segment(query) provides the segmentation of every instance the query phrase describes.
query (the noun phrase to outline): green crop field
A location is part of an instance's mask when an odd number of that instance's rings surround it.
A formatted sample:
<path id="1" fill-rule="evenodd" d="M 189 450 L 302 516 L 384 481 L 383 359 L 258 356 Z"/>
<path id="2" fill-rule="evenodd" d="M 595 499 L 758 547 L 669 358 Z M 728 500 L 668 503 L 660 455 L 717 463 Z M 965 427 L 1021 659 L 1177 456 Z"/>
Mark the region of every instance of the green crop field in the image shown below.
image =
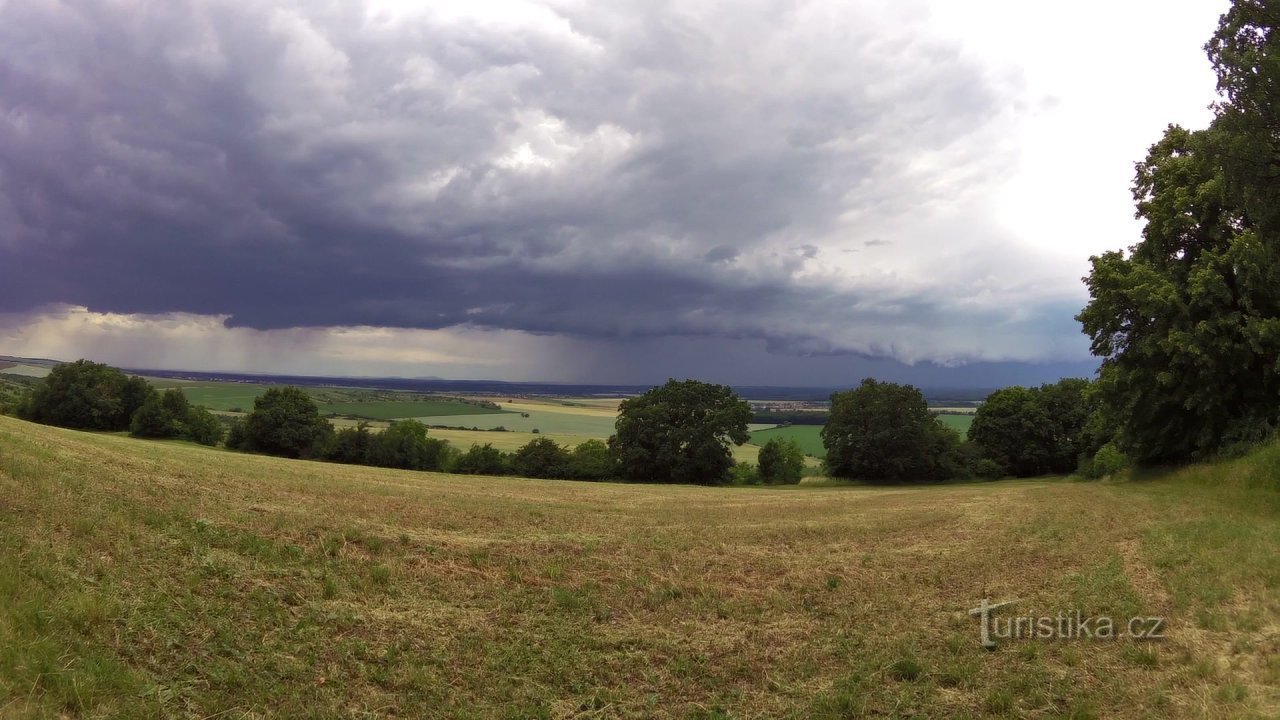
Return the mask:
<path id="1" fill-rule="evenodd" d="M 225 411 L 235 409 L 246 411 L 252 410 L 255 399 L 264 393 L 269 386 L 249 383 L 218 383 L 197 385 L 175 384 L 170 386 L 180 387 L 190 403 L 203 406 L 211 410 Z"/>
<path id="2" fill-rule="evenodd" d="M 469 428 L 476 427 L 485 430 L 500 426 L 513 431 L 530 432 L 536 429 L 542 433 L 588 437 L 605 438 L 613 434 L 616 418 L 613 414 L 594 412 L 571 412 L 549 411 L 530 407 L 519 410 L 508 410 L 502 414 L 473 414 L 446 416 L 420 416 L 420 420 L 425 423 Z M 510 406 L 503 404 L 504 410 Z"/>
<path id="3" fill-rule="evenodd" d="M 964 438 L 972 424 L 974 415 L 971 412 L 966 414 L 938 414 L 937 417 L 946 425 L 956 430 Z"/>
<path id="4" fill-rule="evenodd" d="M 793 425 L 751 432 L 751 444 L 762 446 L 774 437 L 780 437 L 792 440 L 808 455 L 818 458 L 824 458 L 826 453 L 820 434 L 822 426 L 818 425 Z"/>
<path id="5" fill-rule="evenodd" d="M 452 416 L 501 416 L 502 420 L 497 420 L 495 424 L 501 424 L 510 414 L 502 411 L 454 401 L 420 400 L 418 401 L 376 401 L 325 403 L 318 405 L 322 414 L 336 413 L 340 415 L 379 420 L 428 417 L 441 418 Z M 440 424 L 446 424 L 443 420 Z"/>
<path id="6" fill-rule="evenodd" d="M 0 416 L 0 715 L 7 717 L 353 717 L 849 718 L 853 717 L 1260 718 L 1280 714 L 1280 670 L 1274 629 L 1280 625 L 1280 445 L 1239 460 L 1126 482 L 1017 481 L 882 489 L 821 484 L 784 488 L 707 488 L 455 476 L 267 458 L 187 445 L 48 428 Z M 980 648 L 978 622 L 965 612 L 984 598 L 1019 601 L 1010 614 L 1166 617 L 1163 641 L 1004 639 L 993 653 Z"/>
<path id="7" fill-rule="evenodd" d="M 503 414 L 504 411 L 458 400 L 406 393 L 357 389 L 318 387 L 302 388 L 315 399 L 322 414 L 335 414 L 375 420 L 385 420 L 431 416 Z M 153 382 L 159 387 L 180 387 L 191 403 L 219 411 L 239 410 L 247 412 L 253 409 L 254 401 L 271 386 L 251 383 L 210 383 L 192 384 L 187 381 L 162 380 Z"/>

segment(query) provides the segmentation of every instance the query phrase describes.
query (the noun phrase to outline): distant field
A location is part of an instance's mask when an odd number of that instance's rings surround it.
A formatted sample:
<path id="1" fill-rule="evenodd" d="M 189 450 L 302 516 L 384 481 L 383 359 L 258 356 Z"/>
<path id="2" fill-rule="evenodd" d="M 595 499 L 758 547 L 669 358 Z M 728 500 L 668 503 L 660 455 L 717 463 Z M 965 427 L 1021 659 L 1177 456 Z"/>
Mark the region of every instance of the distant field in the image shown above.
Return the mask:
<path id="1" fill-rule="evenodd" d="M 751 443 L 762 447 L 770 438 L 777 437 L 791 439 L 807 454 L 817 458 L 825 458 L 825 451 L 820 434 L 822 426 L 816 425 L 794 425 L 756 431 L 751 433 Z"/>
<path id="2" fill-rule="evenodd" d="M 180 387 L 190 403 L 194 405 L 200 405 L 212 410 L 225 410 L 240 409 L 246 412 L 252 410 L 255 399 L 264 393 L 269 386 L 243 383 L 224 383 L 204 385 L 188 385 L 170 380 L 174 384 L 170 387 Z"/>
<path id="3" fill-rule="evenodd" d="M 1145 477 L 1141 482 L 1016 481 L 888 488 L 804 484 L 787 488 L 716 488 L 454 476 L 277 459 L 165 442 L 51 428 L 0 416 L 0 718 L 290 718 L 294 717 L 744 719 L 941 718 L 1272 718 L 1280 716 L 1276 628 L 1280 626 L 1280 497 L 1275 488 L 1280 448 L 1274 445 L 1241 460 Z M 980 648 L 978 622 L 965 612 L 984 598 L 1018 601 L 1004 617 L 1078 612 L 1085 617 L 1166 617 L 1165 640 L 1002 640 L 995 652 Z"/>
<path id="4" fill-rule="evenodd" d="M 410 418 L 433 417 L 493 415 L 510 416 L 503 411 L 457 402 L 429 400 L 419 401 L 378 401 L 331 403 L 320 404 L 320 410 L 322 414 L 334 413 L 356 417 L 383 420 Z"/>
<path id="5" fill-rule="evenodd" d="M 503 411 L 462 402 L 417 396 L 421 399 L 384 399 L 388 397 L 416 397 L 411 395 L 351 389 L 326 388 L 303 388 L 315 398 L 322 415 L 334 413 L 375 420 L 386 420 L 429 416 L 440 417 L 459 415 L 497 415 Z M 156 385 L 181 388 L 191 404 L 202 405 L 212 410 L 226 411 L 236 409 L 247 412 L 253 409 L 254 401 L 271 386 L 245 383 L 218 383 L 193 385 L 171 380 Z M 378 399 L 354 399 L 371 396 Z"/>
<path id="6" fill-rule="evenodd" d="M 614 414 L 590 411 L 578 413 L 547 410 L 527 406 L 522 410 L 530 416 L 525 418 L 518 411 L 501 414 L 472 414 L 448 416 L 422 416 L 418 418 L 425 423 L 485 429 L 490 429 L 500 426 L 510 430 L 529 432 L 536 429 L 543 433 L 603 438 L 613 434 L 616 418 Z M 502 407 L 507 410 L 510 406 L 503 402 Z"/>
<path id="7" fill-rule="evenodd" d="M 940 414 L 936 416 L 946 425 L 956 430 L 964 438 L 973 422 L 973 414 L 964 414 L 960 415 L 952 414 Z"/>

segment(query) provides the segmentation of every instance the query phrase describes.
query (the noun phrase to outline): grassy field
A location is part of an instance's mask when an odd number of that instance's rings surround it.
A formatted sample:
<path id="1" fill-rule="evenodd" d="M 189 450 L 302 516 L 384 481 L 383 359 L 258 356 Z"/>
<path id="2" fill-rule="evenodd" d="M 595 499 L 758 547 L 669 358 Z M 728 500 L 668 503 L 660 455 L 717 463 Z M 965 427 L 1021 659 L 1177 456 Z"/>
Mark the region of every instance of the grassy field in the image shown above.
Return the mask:
<path id="1" fill-rule="evenodd" d="M 1238 461 L 1128 483 L 1020 482 L 887 489 L 853 487 L 727 488 L 643 486 L 448 476 L 265 458 L 191 446 L 53 429 L 0 417 L 0 717 L 434 717 L 817 718 L 858 717 L 1192 718 L 1275 717 L 1280 711 L 1280 492 L 1280 446 Z M 1167 640 L 1006 641 L 993 653 L 979 648 L 977 622 L 965 614 L 982 598 L 1019 600 L 1018 613 L 1166 616 Z"/>
<path id="2" fill-rule="evenodd" d="M 965 414 L 938 414 L 937 417 L 946 425 L 954 429 L 960 434 L 962 438 L 966 437 L 969 428 L 972 424 L 974 415 L 970 413 Z"/>
<path id="3" fill-rule="evenodd" d="M 751 443 L 758 446 L 762 446 L 774 437 L 781 437 L 792 440 L 807 454 L 816 458 L 824 458 L 826 453 L 820 434 L 822 426 L 818 425 L 792 425 L 751 432 Z"/>
<path id="4" fill-rule="evenodd" d="M 447 418 L 455 416 L 465 416 L 469 417 L 488 415 L 498 418 L 506 418 L 511 416 L 503 411 L 479 407 L 454 401 L 418 400 L 416 401 L 377 401 L 326 403 L 319 405 L 322 414 L 336 413 L 340 415 L 371 419 L 384 420 L 407 418 Z"/>
<path id="5" fill-rule="evenodd" d="M 315 399 L 322 414 L 336 414 L 374 420 L 388 420 L 401 418 L 496 415 L 502 415 L 504 411 L 461 402 L 457 400 L 435 398 L 405 393 L 335 388 L 303 388 Z M 255 400 L 271 386 L 247 383 L 209 383 L 193 384 L 183 381 L 163 380 L 152 382 L 159 387 L 180 387 L 190 402 L 217 411 L 237 410 L 246 412 L 252 410 Z"/>

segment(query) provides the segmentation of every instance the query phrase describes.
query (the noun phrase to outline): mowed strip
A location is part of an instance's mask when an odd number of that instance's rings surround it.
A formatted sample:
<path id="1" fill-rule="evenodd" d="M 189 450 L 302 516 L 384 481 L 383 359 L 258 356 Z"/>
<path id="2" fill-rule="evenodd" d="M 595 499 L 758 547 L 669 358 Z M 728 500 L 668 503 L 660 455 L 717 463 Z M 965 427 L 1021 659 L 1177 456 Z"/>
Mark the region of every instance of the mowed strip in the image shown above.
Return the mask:
<path id="1" fill-rule="evenodd" d="M 419 717 L 702 717 L 1005 716 L 1142 718 L 1275 716 L 1275 651 L 1280 515 L 1274 492 L 1223 486 L 1254 468 L 1244 461 L 1196 477 L 1129 483 L 1016 482 L 886 489 L 848 487 L 702 488 L 450 476 L 257 457 L 185 445 L 64 431 L 0 417 L 0 704 L 14 716 L 335 716 L 361 712 Z M 993 653 L 979 648 L 976 622 L 965 612 L 983 598 L 1019 601 L 1016 612 L 1167 616 L 1166 641 L 1009 641 Z"/>

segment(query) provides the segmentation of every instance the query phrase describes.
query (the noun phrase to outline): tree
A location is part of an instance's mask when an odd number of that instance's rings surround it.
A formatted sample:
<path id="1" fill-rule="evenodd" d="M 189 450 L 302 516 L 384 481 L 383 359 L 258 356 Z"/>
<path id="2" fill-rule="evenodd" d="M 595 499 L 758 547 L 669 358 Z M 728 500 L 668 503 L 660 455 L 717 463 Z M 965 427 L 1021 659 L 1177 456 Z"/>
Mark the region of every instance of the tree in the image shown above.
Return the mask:
<path id="1" fill-rule="evenodd" d="M 1086 431 L 1093 415 L 1092 398 L 1089 381 L 1072 378 L 1034 388 L 1014 386 L 993 392 L 978 409 L 968 433 L 969 440 L 981 449 L 982 456 L 996 463 L 1002 473 L 1025 477 L 1053 473 L 1069 473 L 1077 467 L 1083 456 L 1091 456 L 1098 446 Z"/>
<path id="2" fill-rule="evenodd" d="M 326 444 L 322 458 L 331 462 L 350 464 L 367 464 L 369 448 L 372 442 L 371 434 L 368 423 L 361 421 L 357 426 L 342 428 L 335 433 L 330 442 Z"/>
<path id="3" fill-rule="evenodd" d="M 578 444 L 570 453 L 568 468 L 568 477 L 585 480 L 604 480 L 615 476 L 617 472 L 616 464 L 607 444 L 603 441 L 593 438 Z"/>
<path id="4" fill-rule="evenodd" d="M 143 378 L 127 376 L 119 370 L 106 365 L 85 360 L 55 366 L 18 408 L 21 417 L 39 423 L 79 429 L 118 431 L 129 429 L 133 414 L 140 408 L 153 391 Z"/>
<path id="5" fill-rule="evenodd" d="M 173 438 L 179 436 L 181 429 L 176 419 L 169 411 L 165 405 L 160 394 L 152 392 L 133 415 L 130 424 L 129 432 L 131 436 L 145 438 Z"/>
<path id="6" fill-rule="evenodd" d="M 1274 32 L 1280 13 L 1263 0 L 1235 0 L 1207 47 L 1224 98 L 1209 129 L 1193 132 L 1171 125 L 1137 168 L 1133 189 L 1138 217 L 1146 221 L 1141 240 L 1124 252 L 1113 251 L 1091 258 L 1092 270 L 1086 281 L 1092 299 L 1078 317 L 1102 362 L 1098 386 L 1106 421 L 1116 427 L 1118 449 L 1145 463 L 1178 462 L 1210 455 L 1233 443 L 1254 441 L 1270 435 L 1280 419 L 1280 134 L 1280 34 Z"/>
<path id="7" fill-rule="evenodd" d="M 570 455 L 566 449 L 549 438 L 535 438 L 517 450 L 511 458 L 511 465 L 517 475 L 534 478 L 562 478 L 568 476 Z"/>
<path id="8" fill-rule="evenodd" d="M 402 420 L 394 423 L 382 432 L 372 436 L 366 454 L 368 463 L 375 466 L 416 470 L 440 470 L 444 441 L 427 437 L 427 427 L 420 422 L 412 420 Z"/>
<path id="9" fill-rule="evenodd" d="M 857 479 L 878 483 L 897 483 L 939 481 L 955 477 L 963 472 L 958 453 L 959 438 L 955 432 L 944 426 L 929 409 L 921 392 L 916 387 L 878 381 L 868 378 L 855 390 L 832 394 L 830 418 L 821 433 L 827 453 L 826 462 L 828 472 L 833 476 Z"/>
<path id="10" fill-rule="evenodd" d="M 804 465 L 804 453 L 793 440 L 777 437 L 769 439 L 761 449 L 758 460 L 759 474 L 765 484 L 796 484 L 800 482 Z"/>
<path id="11" fill-rule="evenodd" d="M 733 461 L 729 447 L 730 443 L 741 445 L 748 440 L 747 426 L 751 418 L 751 408 L 727 386 L 710 384 L 694 380 L 672 381 L 621 403 L 615 434 L 609 440 L 609 446 L 616 458 L 621 476 L 626 480 L 667 483 L 722 484 L 728 481 Z"/>
<path id="12" fill-rule="evenodd" d="M 187 434 L 186 425 L 191 408 L 183 392 L 177 388 L 171 388 L 161 393 L 150 391 L 142 406 L 133 414 L 130 425 L 130 434 L 135 437 L 152 438 L 173 438 L 182 437 Z"/>
<path id="13" fill-rule="evenodd" d="M 469 450 L 458 457 L 455 462 L 451 472 L 462 474 L 501 475 L 507 474 L 509 470 L 509 461 L 506 455 L 499 450 L 495 449 L 491 444 L 487 443 L 483 445 L 473 444 Z"/>
<path id="14" fill-rule="evenodd" d="M 311 457 L 315 450 L 323 444 L 332 432 L 332 426 L 320 416 L 318 408 L 309 395 L 297 387 L 287 386 L 279 388 L 271 388 L 255 399 L 253 411 L 244 419 L 243 438 L 236 437 L 242 449 L 287 457 L 302 458 Z"/>
<path id="15" fill-rule="evenodd" d="M 221 421 L 203 406 L 190 406 L 187 411 L 183 432 L 183 437 L 191 441 L 208 446 L 215 446 L 223 439 L 224 429 Z"/>

